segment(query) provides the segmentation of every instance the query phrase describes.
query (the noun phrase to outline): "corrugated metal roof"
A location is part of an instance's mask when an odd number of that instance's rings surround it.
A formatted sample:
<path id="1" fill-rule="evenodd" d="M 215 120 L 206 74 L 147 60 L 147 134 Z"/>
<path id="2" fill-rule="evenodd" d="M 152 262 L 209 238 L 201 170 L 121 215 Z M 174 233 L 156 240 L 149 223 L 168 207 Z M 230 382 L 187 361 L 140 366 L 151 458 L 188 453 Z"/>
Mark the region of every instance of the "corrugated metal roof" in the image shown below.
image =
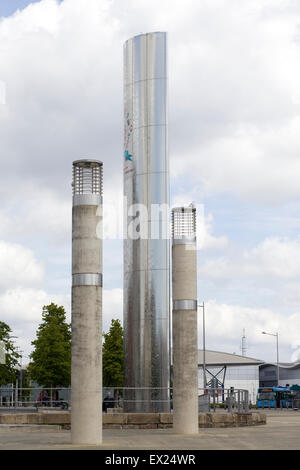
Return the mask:
<path id="1" fill-rule="evenodd" d="M 264 364 L 264 361 L 240 355 L 223 352 L 209 350 L 205 350 L 205 360 L 206 366 L 221 366 L 225 365 L 236 366 L 257 365 Z M 203 365 L 203 350 L 198 350 L 198 365 Z"/>
<path id="2" fill-rule="evenodd" d="M 298 361 L 291 363 L 283 363 L 279 362 L 279 366 L 280 368 L 291 369 L 295 369 L 300 368 L 300 362 Z M 260 366 L 263 367 L 273 366 L 277 367 L 277 363 L 264 363 Z"/>

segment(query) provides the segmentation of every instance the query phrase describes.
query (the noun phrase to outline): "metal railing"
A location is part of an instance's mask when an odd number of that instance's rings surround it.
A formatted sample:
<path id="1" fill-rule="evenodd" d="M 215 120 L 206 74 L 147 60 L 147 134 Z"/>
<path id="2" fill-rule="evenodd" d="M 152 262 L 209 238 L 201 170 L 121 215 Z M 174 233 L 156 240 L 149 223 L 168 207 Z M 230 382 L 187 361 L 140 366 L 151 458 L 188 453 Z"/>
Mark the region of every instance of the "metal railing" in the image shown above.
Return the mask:
<path id="1" fill-rule="evenodd" d="M 230 412 L 245 413 L 249 412 L 249 391 L 244 389 L 233 389 L 232 387 L 228 389 L 220 388 L 206 388 L 198 389 L 198 406 L 199 412 L 206 412 L 211 411 L 215 412 L 220 409 Z"/>
<path id="2" fill-rule="evenodd" d="M 27 387 L 25 388 L 12 385 L 11 387 L 0 387 L 0 409 L 3 408 L 36 407 L 34 408 L 43 407 L 60 408 L 67 409 L 71 401 L 71 388 L 56 388 L 52 387 L 48 388 L 40 387 Z"/>
<path id="3" fill-rule="evenodd" d="M 172 412 L 173 408 L 173 392 L 172 388 L 144 388 L 124 387 L 120 388 L 112 387 L 104 387 L 102 399 L 104 412 L 122 412 L 129 409 L 132 410 L 148 412 L 162 407 L 166 408 Z M 22 408 L 25 412 L 25 408 L 33 408 L 36 410 L 45 408 L 62 409 L 70 409 L 71 405 L 71 388 L 53 388 L 37 387 L 23 388 L 16 386 L 9 387 L 0 387 L 0 409 L 13 409 Z M 219 410 L 225 410 L 229 412 L 245 413 L 249 411 L 249 394 L 248 390 L 241 389 L 205 388 L 198 388 L 198 408 L 199 412 L 215 412 Z"/>

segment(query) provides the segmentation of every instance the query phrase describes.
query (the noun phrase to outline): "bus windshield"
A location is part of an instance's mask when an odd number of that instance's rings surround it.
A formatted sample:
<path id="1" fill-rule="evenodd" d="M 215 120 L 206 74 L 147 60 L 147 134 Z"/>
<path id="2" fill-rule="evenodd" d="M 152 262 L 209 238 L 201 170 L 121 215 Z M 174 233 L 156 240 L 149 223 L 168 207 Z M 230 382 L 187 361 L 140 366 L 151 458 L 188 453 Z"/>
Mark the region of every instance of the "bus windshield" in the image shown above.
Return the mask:
<path id="1" fill-rule="evenodd" d="M 258 395 L 258 400 L 274 400 L 275 398 L 275 392 L 269 391 L 265 391 L 263 392 L 259 392 Z"/>

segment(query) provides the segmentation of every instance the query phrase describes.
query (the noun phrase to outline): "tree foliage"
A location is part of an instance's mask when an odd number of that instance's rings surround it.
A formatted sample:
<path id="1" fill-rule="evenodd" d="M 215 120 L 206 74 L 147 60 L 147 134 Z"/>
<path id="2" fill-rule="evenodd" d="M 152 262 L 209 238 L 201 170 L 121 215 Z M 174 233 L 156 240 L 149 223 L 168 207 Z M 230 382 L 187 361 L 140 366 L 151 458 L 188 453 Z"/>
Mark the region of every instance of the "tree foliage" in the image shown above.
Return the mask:
<path id="1" fill-rule="evenodd" d="M 123 329 L 118 319 L 112 319 L 110 328 L 109 332 L 104 334 L 103 353 L 103 387 L 123 387 L 124 381 L 124 361 L 123 338 Z"/>
<path id="2" fill-rule="evenodd" d="M 21 356 L 16 350 L 11 339 L 11 335 L 12 329 L 4 322 L 0 321 L 0 341 L 3 341 L 6 355 L 5 360 L 5 364 L 0 364 L 0 385 L 6 385 L 15 382 L 18 374 L 17 366 L 19 365 L 19 359 Z"/>
<path id="3" fill-rule="evenodd" d="M 66 314 L 64 308 L 53 303 L 43 307 L 42 316 L 42 322 L 39 326 L 37 331 L 36 338 L 32 343 L 34 350 L 30 355 L 31 361 L 28 367 L 31 379 L 35 380 L 40 386 L 47 387 L 69 387 L 71 380 L 71 326 L 66 323 Z"/>

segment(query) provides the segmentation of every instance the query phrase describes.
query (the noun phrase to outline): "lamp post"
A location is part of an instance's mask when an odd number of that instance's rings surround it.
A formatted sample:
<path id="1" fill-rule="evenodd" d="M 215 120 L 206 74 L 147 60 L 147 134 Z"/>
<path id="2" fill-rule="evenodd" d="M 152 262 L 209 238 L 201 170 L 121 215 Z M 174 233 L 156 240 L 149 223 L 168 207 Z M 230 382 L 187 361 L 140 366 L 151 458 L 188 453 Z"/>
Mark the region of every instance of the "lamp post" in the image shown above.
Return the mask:
<path id="1" fill-rule="evenodd" d="M 274 334 L 263 331 L 262 334 L 268 335 L 276 337 L 276 341 L 277 355 L 277 386 L 279 386 L 279 356 L 278 339 L 278 332 Z"/>
<path id="2" fill-rule="evenodd" d="M 199 307 L 203 309 L 203 318 L 202 322 L 203 326 L 203 378 L 204 392 L 205 394 L 206 384 L 207 384 L 206 379 L 206 367 L 205 346 L 205 310 L 204 301 L 202 304 L 198 304 L 198 308 Z"/>
<path id="3" fill-rule="evenodd" d="M 20 388 L 22 389 L 23 378 L 22 369 L 22 360 L 24 351 L 19 348 L 21 347 L 17 346 L 16 348 L 18 352 L 19 355 L 20 353 Z"/>

